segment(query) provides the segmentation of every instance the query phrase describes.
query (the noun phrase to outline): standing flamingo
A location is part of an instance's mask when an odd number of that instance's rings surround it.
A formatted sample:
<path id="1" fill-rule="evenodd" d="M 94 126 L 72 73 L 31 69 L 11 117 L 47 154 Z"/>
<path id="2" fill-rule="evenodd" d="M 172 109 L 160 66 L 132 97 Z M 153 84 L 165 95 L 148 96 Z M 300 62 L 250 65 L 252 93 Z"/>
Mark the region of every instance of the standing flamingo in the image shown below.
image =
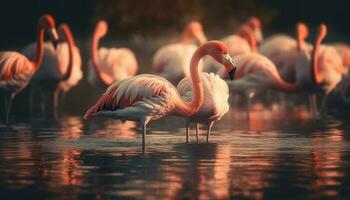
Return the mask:
<path id="1" fill-rule="evenodd" d="M 349 69 L 350 67 L 350 48 L 348 44 L 342 43 L 335 43 L 330 45 L 333 46 L 338 52 L 342 57 L 343 61 L 343 65 Z"/>
<path id="2" fill-rule="evenodd" d="M 58 35 L 55 28 L 55 22 L 53 18 L 49 15 L 43 15 L 38 22 L 37 45 L 38 45 L 36 57 L 32 60 L 17 52 L 10 51 L 6 51 L 0 52 L 0 92 L 6 99 L 5 111 L 6 109 L 5 123 L 7 124 L 9 120 L 9 116 L 12 102 L 16 94 L 26 87 L 30 81 L 32 77 L 37 71 L 42 62 L 43 56 L 43 45 L 44 39 L 45 29 L 50 29 L 49 33 L 53 40 L 58 40 Z"/>
<path id="3" fill-rule="evenodd" d="M 253 17 L 249 18 L 246 22 L 246 24 L 253 30 L 257 43 L 257 45 L 260 45 L 262 42 L 264 38 L 263 37 L 262 31 L 261 28 L 261 22 L 259 18 L 255 17 Z"/>
<path id="4" fill-rule="evenodd" d="M 229 50 L 229 55 L 233 57 L 236 56 L 256 51 L 257 47 L 256 39 L 254 33 L 251 28 L 244 24 L 239 27 L 239 28 L 236 34 L 228 36 L 222 39 L 222 40 L 228 48 Z M 204 71 L 218 73 L 221 69 L 221 65 L 214 60 L 209 57 L 205 60 L 204 67 Z"/>
<path id="5" fill-rule="evenodd" d="M 89 70 L 88 79 L 89 83 L 97 87 L 101 87 L 105 88 L 114 83 L 133 76 L 136 74 L 138 67 L 137 61 L 134 54 L 130 49 L 124 48 L 106 48 L 102 47 L 98 49 L 99 40 L 107 34 L 108 29 L 108 25 L 106 21 L 102 20 L 97 23 L 93 36 L 92 40 L 91 55 L 91 59 L 89 63 Z"/>
<path id="6" fill-rule="evenodd" d="M 140 75 L 117 82 L 111 85 L 94 106 L 93 106 L 84 114 L 84 120 L 96 116 L 107 116 L 122 120 L 137 121 L 141 123 L 143 131 L 142 142 L 143 150 L 145 146 L 146 126 L 149 121 L 158 119 L 169 115 L 173 115 L 185 117 L 189 117 L 197 113 L 203 102 L 204 97 L 202 81 L 200 77 L 198 65 L 200 60 L 203 56 L 209 55 L 224 65 L 229 74 L 233 76 L 235 66 L 231 59 L 229 59 L 227 47 L 222 42 L 216 41 L 210 41 L 200 46 L 193 55 L 190 64 L 190 72 L 194 94 L 192 99 L 189 103 L 183 100 L 174 86 L 170 82 L 163 78 L 158 76 L 147 74 Z"/>
<path id="7" fill-rule="evenodd" d="M 170 81 L 171 83 L 176 84 L 184 77 L 189 76 L 189 67 L 191 57 L 198 47 L 194 44 L 190 44 L 190 39 L 196 39 L 202 44 L 207 41 L 203 31 L 202 25 L 197 21 L 193 21 L 188 23 L 182 35 L 181 41 L 177 43 L 171 44 L 166 45 L 157 50 L 153 58 L 153 70 L 156 74 L 161 76 Z"/>
<path id="8" fill-rule="evenodd" d="M 286 35 L 276 35 L 269 38 L 265 40 L 259 48 L 259 52 L 263 55 L 269 58 L 276 66 L 280 74 L 283 79 L 289 82 L 296 82 L 296 64 L 298 57 L 298 51 L 301 51 L 303 49 L 310 51 L 311 49 L 311 45 L 304 42 L 308 35 L 308 30 L 307 26 L 303 23 L 298 23 L 296 26 L 296 39 Z"/>
<path id="9" fill-rule="evenodd" d="M 215 75 L 212 73 L 209 74 L 202 71 L 201 76 L 204 98 L 203 103 L 199 109 L 198 112 L 186 118 L 186 142 L 190 141 L 189 140 L 189 125 L 192 121 L 196 123 L 196 137 L 197 143 L 199 138 L 199 123 L 205 123 L 208 125 L 206 141 L 209 142 L 209 138 L 211 131 L 214 122 L 219 120 L 228 112 L 229 108 L 228 100 L 229 96 L 229 90 L 226 82 L 217 75 Z M 186 101 L 191 101 L 194 91 L 193 92 L 192 82 L 191 78 L 187 77 L 181 80 L 177 86 L 177 89 L 182 98 Z M 228 57 L 225 59 L 229 60 L 232 58 Z"/>
<path id="10" fill-rule="evenodd" d="M 256 53 L 250 53 L 246 54 L 243 54 L 235 57 L 235 61 L 237 62 L 237 70 L 233 81 L 228 81 L 228 85 L 231 93 L 233 94 L 237 93 L 246 96 L 248 100 L 248 105 L 247 114 L 248 118 L 250 114 L 251 100 L 256 93 L 264 92 L 269 89 L 274 89 L 279 91 L 288 92 L 296 92 L 301 91 L 301 86 L 296 83 L 289 83 L 283 80 L 279 74 L 275 65 L 266 57 L 260 54 Z"/>
<path id="11" fill-rule="evenodd" d="M 43 61 L 39 70 L 37 74 L 32 78 L 33 87 L 31 93 L 31 104 L 33 104 L 34 93 L 36 88 L 40 89 L 44 96 L 47 94 L 52 92 L 53 108 L 54 113 L 56 114 L 59 103 L 59 98 L 61 94 L 67 92 L 70 88 L 74 86 L 81 80 L 82 76 L 81 63 L 81 59 L 78 47 L 75 46 L 74 38 L 67 24 L 61 24 L 58 29 L 59 30 L 60 38 L 64 38 L 65 41 L 59 43 L 55 48 L 51 42 L 46 42 L 43 47 L 44 49 Z M 24 49 L 23 53 L 29 58 L 34 58 L 37 50 L 37 44 L 32 44 Z"/>
<path id="12" fill-rule="evenodd" d="M 327 33 L 327 27 L 325 24 L 321 24 L 318 31 L 311 54 L 308 50 L 299 51 L 298 56 L 300 59 L 297 60 L 297 69 L 301 68 L 312 69 L 310 70 L 303 70 L 302 73 L 297 74 L 297 82 L 306 85 L 305 90 L 312 94 L 323 93 L 325 94 L 323 98 L 321 110 L 323 112 L 326 105 L 327 96 L 336 86 L 340 82 L 342 78 L 347 72 L 347 68 L 343 64 L 343 60 L 341 56 L 334 47 L 325 45 L 321 45 L 322 41 L 325 37 Z"/>

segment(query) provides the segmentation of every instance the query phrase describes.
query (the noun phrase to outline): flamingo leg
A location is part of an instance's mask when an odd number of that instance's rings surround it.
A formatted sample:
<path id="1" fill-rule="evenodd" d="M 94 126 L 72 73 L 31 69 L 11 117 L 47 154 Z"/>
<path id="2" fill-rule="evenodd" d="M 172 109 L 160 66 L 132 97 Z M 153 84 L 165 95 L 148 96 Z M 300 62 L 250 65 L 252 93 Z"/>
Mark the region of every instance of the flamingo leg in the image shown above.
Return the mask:
<path id="1" fill-rule="evenodd" d="M 314 94 L 310 95 L 309 96 L 309 108 L 313 119 L 315 119 L 317 115 L 317 102 L 316 95 Z"/>
<path id="2" fill-rule="evenodd" d="M 147 123 L 143 123 L 142 126 L 142 152 L 145 153 L 146 147 L 146 137 L 147 127 Z"/>
<path id="3" fill-rule="evenodd" d="M 53 113 L 55 118 L 59 117 L 58 116 L 58 115 L 60 104 L 61 90 L 58 88 L 54 91 L 53 96 Z"/>
<path id="4" fill-rule="evenodd" d="M 190 122 L 186 121 L 186 143 L 189 143 L 189 132 L 190 130 L 189 123 Z"/>
<path id="5" fill-rule="evenodd" d="M 250 119 L 250 115 L 252 104 L 251 106 L 252 102 L 252 99 L 255 95 L 255 93 L 251 91 L 247 93 L 247 119 Z"/>
<path id="6" fill-rule="evenodd" d="M 196 123 L 196 141 L 198 144 L 199 140 L 199 123 Z"/>
<path id="7" fill-rule="evenodd" d="M 327 102 L 327 94 L 325 94 L 322 99 L 322 102 L 320 112 L 323 117 L 327 115 L 328 111 Z"/>
<path id="8" fill-rule="evenodd" d="M 209 122 L 208 125 L 207 134 L 206 138 L 206 142 L 209 143 L 209 139 L 211 131 L 211 129 L 213 125 L 214 122 L 212 121 L 213 122 Z"/>
<path id="9" fill-rule="evenodd" d="M 5 120 L 5 124 L 8 124 L 9 123 L 9 119 L 12 103 L 15 96 L 15 94 L 10 94 L 12 95 L 7 96 L 7 100 L 5 101 L 7 101 L 6 116 Z"/>

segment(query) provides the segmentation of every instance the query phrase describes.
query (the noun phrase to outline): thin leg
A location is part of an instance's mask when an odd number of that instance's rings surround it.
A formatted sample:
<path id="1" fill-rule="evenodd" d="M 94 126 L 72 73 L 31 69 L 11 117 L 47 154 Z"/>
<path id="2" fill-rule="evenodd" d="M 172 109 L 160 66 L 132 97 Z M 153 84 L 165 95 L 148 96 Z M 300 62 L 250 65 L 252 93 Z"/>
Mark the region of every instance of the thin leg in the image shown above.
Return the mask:
<path id="1" fill-rule="evenodd" d="M 189 127 L 189 123 L 190 122 L 186 121 L 186 143 L 189 143 L 189 134 L 190 128 Z"/>
<path id="2" fill-rule="evenodd" d="M 196 141 L 198 144 L 199 140 L 199 123 L 196 123 Z"/>
<path id="3" fill-rule="evenodd" d="M 247 95 L 247 119 L 250 119 L 251 106 L 252 102 L 252 98 L 254 97 L 255 93 L 253 92 L 248 92 Z"/>
<path id="4" fill-rule="evenodd" d="M 314 94 L 310 95 L 309 96 L 309 105 L 311 114 L 313 119 L 315 119 L 317 115 L 317 102 L 316 95 Z"/>
<path id="5" fill-rule="evenodd" d="M 211 129 L 213 125 L 214 122 L 209 122 L 208 125 L 207 133 L 206 142 L 209 143 L 209 139 L 211 131 Z"/>
<path id="6" fill-rule="evenodd" d="M 323 117 L 327 115 L 328 111 L 327 102 L 327 95 L 326 93 L 323 97 L 321 106 L 320 113 L 321 113 Z"/>
<path id="7" fill-rule="evenodd" d="M 145 123 L 144 122 L 142 129 L 143 133 L 142 138 L 142 146 L 143 154 L 145 152 L 146 146 L 146 135 L 147 127 L 146 129 L 147 124 Z"/>
<path id="8" fill-rule="evenodd" d="M 9 119 L 12 103 L 12 102 L 15 96 L 15 94 L 12 94 L 8 96 L 7 99 L 7 103 L 8 101 L 7 105 L 6 112 L 5 124 L 8 124 L 9 123 Z"/>

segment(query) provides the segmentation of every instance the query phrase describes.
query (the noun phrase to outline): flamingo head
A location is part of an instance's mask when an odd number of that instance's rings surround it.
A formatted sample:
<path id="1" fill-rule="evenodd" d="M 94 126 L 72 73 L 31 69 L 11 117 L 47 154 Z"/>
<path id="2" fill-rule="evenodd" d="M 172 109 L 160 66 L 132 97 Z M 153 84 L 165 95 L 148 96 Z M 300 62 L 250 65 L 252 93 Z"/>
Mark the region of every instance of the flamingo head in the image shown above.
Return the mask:
<path id="1" fill-rule="evenodd" d="M 253 30 L 257 40 L 257 43 L 260 44 L 262 42 L 263 38 L 262 32 L 261 29 L 261 22 L 259 18 L 255 17 L 251 17 L 251 19 L 250 17 L 246 23 L 249 27 Z"/>
<path id="2" fill-rule="evenodd" d="M 205 54 L 207 54 L 214 58 L 216 61 L 224 65 L 226 70 L 228 73 L 231 80 L 233 80 L 237 65 L 233 59 L 232 59 L 228 53 L 228 49 L 224 43 L 220 41 L 209 41 L 202 45 L 200 48 L 202 48 L 206 51 Z"/>
<path id="3" fill-rule="evenodd" d="M 57 34 L 56 28 L 55 21 L 53 17 L 50 15 L 46 14 L 42 16 L 41 17 L 39 20 L 39 27 L 43 26 L 44 27 L 48 30 L 49 35 L 51 39 L 51 40 L 56 41 L 59 39 L 58 32 Z"/>
<path id="4" fill-rule="evenodd" d="M 205 43 L 207 40 L 207 39 L 203 31 L 203 29 L 201 23 L 197 21 L 193 21 L 189 22 L 186 28 L 185 32 L 192 37 L 196 38 L 201 44 Z"/>
<path id="5" fill-rule="evenodd" d="M 102 37 L 106 35 L 108 31 L 108 23 L 104 20 L 100 20 L 97 24 L 95 30 L 95 35 L 96 33 L 98 37 Z"/>
<path id="6" fill-rule="evenodd" d="M 299 51 L 303 49 L 305 39 L 307 38 L 309 33 L 308 28 L 306 25 L 306 24 L 299 22 L 301 23 L 297 23 L 296 27 L 297 33 L 298 50 Z"/>

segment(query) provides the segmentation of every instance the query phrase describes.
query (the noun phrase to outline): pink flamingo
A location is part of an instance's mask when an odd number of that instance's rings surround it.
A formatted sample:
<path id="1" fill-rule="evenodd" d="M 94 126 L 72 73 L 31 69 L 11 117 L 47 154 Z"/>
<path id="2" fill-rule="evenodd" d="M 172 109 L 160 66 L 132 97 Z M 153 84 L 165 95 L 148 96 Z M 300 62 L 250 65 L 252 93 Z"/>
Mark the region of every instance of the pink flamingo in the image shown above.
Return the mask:
<path id="1" fill-rule="evenodd" d="M 212 73 L 208 74 L 209 73 L 202 72 L 200 76 L 201 80 L 202 80 L 204 99 L 203 103 L 199 109 L 198 112 L 186 118 L 186 142 L 190 141 L 189 140 L 189 124 L 192 122 L 196 123 L 196 140 L 198 143 L 199 135 L 199 123 L 207 123 L 207 135 L 206 140 L 208 144 L 211 131 L 214 122 L 220 120 L 229 110 L 228 97 L 229 99 L 229 89 L 226 82 L 217 75 Z M 192 85 L 192 81 L 190 77 L 186 77 L 181 80 L 177 86 L 180 96 L 186 101 L 191 101 L 194 91 Z M 235 63 L 228 55 L 226 59 L 233 63 Z M 233 71 L 230 72 L 233 73 Z"/>
<path id="2" fill-rule="evenodd" d="M 130 49 L 124 48 L 106 48 L 102 47 L 98 49 L 99 40 L 107 34 L 108 29 L 108 25 L 106 21 L 102 20 L 97 23 L 93 36 L 92 41 L 91 55 L 91 59 L 89 63 L 89 70 L 88 79 L 89 83 L 97 87 L 100 86 L 107 87 L 111 84 L 133 76 L 136 74 L 138 67 L 137 61 L 134 54 Z"/>
<path id="3" fill-rule="evenodd" d="M 348 44 L 342 43 L 335 43 L 330 45 L 333 46 L 338 52 L 342 57 L 343 61 L 343 65 L 349 69 L 350 67 L 350 48 Z"/>
<path id="4" fill-rule="evenodd" d="M 244 24 L 239 27 L 239 28 L 236 34 L 223 38 L 222 41 L 226 44 L 229 49 L 229 52 L 230 56 L 235 56 L 256 51 L 257 41 L 255 37 L 254 33 L 250 27 Z"/>
<path id="5" fill-rule="evenodd" d="M 56 113 L 59 103 L 60 96 L 74 86 L 80 81 L 82 77 L 81 62 L 81 58 L 79 48 L 75 46 L 74 38 L 68 25 L 66 24 L 61 24 L 58 29 L 59 29 L 60 38 L 64 38 L 66 41 L 58 43 L 57 47 L 54 47 L 51 42 L 46 42 L 43 46 L 44 50 L 43 61 L 39 70 L 37 74 L 33 77 L 32 82 L 34 87 L 31 93 L 31 104 L 33 104 L 34 92 L 34 88 L 38 88 L 45 93 L 53 92 L 52 98 L 53 102 L 54 113 Z M 25 48 L 23 52 L 28 58 L 34 58 L 37 50 L 37 44 L 32 44 Z"/>
<path id="6" fill-rule="evenodd" d="M 301 91 L 302 88 L 300 84 L 294 83 L 289 83 L 284 80 L 279 74 L 276 67 L 273 62 L 266 57 L 260 54 L 256 53 L 247 53 L 249 54 L 244 54 L 234 57 L 238 67 L 233 81 L 228 81 L 228 85 L 232 94 L 236 93 L 247 96 L 248 102 L 248 108 L 247 113 L 249 118 L 250 109 L 251 105 L 251 98 L 258 92 L 263 92 L 270 89 L 274 89 L 279 91 L 288 92 L 296 92 Z"/>
<path id="7" fill-rule="evenodd" d="M 298 23 L 296 26 L 296 30 L 297 40 L 291 37 L 286 35 L 279 34 L 265 40 L 259 48 L 259 52 L 263 55 L 269 58 L 276 66 L 280 74 L 283 79 L 289 82 L 296 82 L 296 62 L 298 58 L 298 51 L 301 51 L 303 49 L 311 51 L 311 45 L 304 42 L 308 35 L 308 30 L 307 26 L 303 23 Z"/>
<path id="8" fill-rule="evenodd" d="M 222 40 L 228 48 L 229 50 L 229 55 L 233 57 L 239 55 L 248 53 L 253 52 L 255 52 L 257 48 L 257 44 L 256 39 L 254 33 L 251 28 L 244 24 L 239 27 L 239 28 L 236 34 L 228 36 L 222 39 Z M 205 59 L 204 67 L 204 71 L 209 72 L 219 73 L 221 69 L 221 65 L 214 60 L 209 57 L 209 58 Z"/>
<path id="9" fill-rule="evenodd" d="M 191 57 L 198 47 L 194 44 L 190 44 L 190 39 L 196 39 L 202 44 L 207 41 L 203 31 L 202 25 L 197 21 L 193 21 L 188 23 L 182 35 L 181 41 L 177 43 L 171 44 L 166 45 L 157 50 L 153 58 L 153 70 L 156 74 L 161 76 L 165 78 L 171 82 L 171 83 L 176 84 L 184 77 L 189 76 L 189 65 Z"/>
<path id="10" fill-rule="evenodd" d="M 253 30 L 257 43 L 257 45 L 260 45 L 262 42 L 264 38 L 263 37 L 262 31 L 261 28 L 261 22 L 259 18 L 255 17 L 253 17 L 249 18 L 246 22 L 246 24 Z"/>
<path id="11" fill-rule="evenodd" d="M 5 97 L 7 102 L 5 106 L 6 112 L 5 123 L 8 123 L 11 106 L 13 100 L 16 94 L 26 87 L 30 81 L 32 77 L 38 70 L 43 58 L 43 46 L 45 29 L 50 30 L 49 33 L 53 40 L 58 40 L 58 35 L 55 28 L 55 22 L 53 18 L 49 15 L 44 15 L 39 19 L 38 24 L 37 43 L 38 47 L 36 57 L 32 60 L 17 52 L 10 51 L 6 51 L 0 52 L 0 91 Z"/>
<path id="12" fill-rule="evenodd" d="M 334 47 L 325 45 L 321 45 L 322 40 L 324 39 L 327 33 L 327 28 L 325 24 L 321 24 L 318 31 L 317 36 L 314 42 L 314 46 L 310 56 L 310 51 L 305 50 L 299 51 L 298 56 L 300 59 L 297 60 L 297 68 L 306 68 L 305 66 L 311 67 L 311 70 L 307 70 L 303 73 L 297 74 L 297 82 L 306 85 L 305 90 L 311 94 L 324 93 L 323 101 L 322 102 L 321 111 L 324 111 L 328 94 L 332 91 L 341 80 L 343 76 L 347 73 L 347 68 L 343 64 L 343 59 L 336 49 Z M 307 75 L 311 73 L 311 76 Z"/>
<path id="13" fill-rule="evenodd" d="M 210 41 L 200 46 L 193 55 L 190 64 L 190 72 L 194 94 L 191 101 L 189 102 L 183 100 L 174 86 L 164 78 L 158 76 L 147 74 L 138 75 L 134 77 L 122 80 L 111 85 L 94 106 L 93 106 L 84 114 L 84 120 L 96 116 L 107 116 L 122 120 L 139 121 L 143 130 L 142 141 L 143 150 L 145 146 L 146 127 L 149 121 L 156 120 L 165 116 L 173 115 L 177 116 L 188 117 L 197 113 L 203 102 L 204 97 L 202 81 L 200 77 L 198 65 L 202 56 L 210 55 L 216 60 L 224 65 L 229 74 L 233 75 L 232 70 L 235 70 L 235 66 L 231 59 L 228 59 L 228 49 L 222 42 L 216 41 Z"/>

